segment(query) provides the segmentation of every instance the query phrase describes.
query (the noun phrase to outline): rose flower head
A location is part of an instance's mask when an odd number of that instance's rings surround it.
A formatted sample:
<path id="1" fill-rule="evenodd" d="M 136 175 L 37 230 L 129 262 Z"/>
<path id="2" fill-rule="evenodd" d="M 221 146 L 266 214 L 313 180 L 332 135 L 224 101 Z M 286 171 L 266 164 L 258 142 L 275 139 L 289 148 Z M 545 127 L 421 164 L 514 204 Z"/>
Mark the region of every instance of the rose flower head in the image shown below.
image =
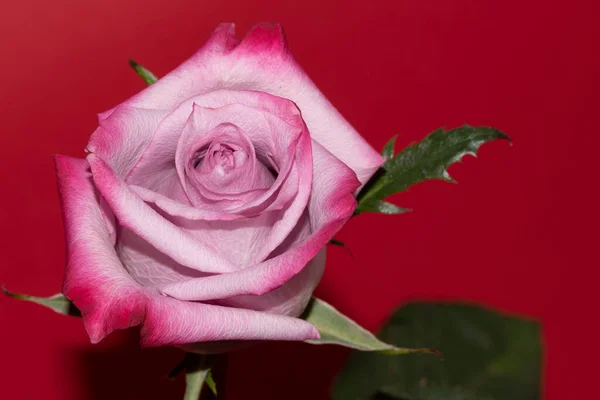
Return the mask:
<path id="1" fill-rule="evenodd" d="M 224 351 L 223 341 L 302 340 L 320 337 L 315 327 L 299 318 L 321 277 L 325 262 L 325 245 L 355 211 L 355 192 L 384 162 L 321 93 L 293 59 L 279 25 L 259 23 L 241 41 L 236 37 L 233 24 L 218 25 L 202 48 L 174 71 L 118 106 L 99 115 L 99 126 L 89 141 L 86 159 L 56 156 L 56 165 L 67 240 L 67 263 L 63 292 L 81 311 L 91 342 L 97 342 L 114 330 L 140 325 L 142 346 L 177 345 L 196 352 Z"/>

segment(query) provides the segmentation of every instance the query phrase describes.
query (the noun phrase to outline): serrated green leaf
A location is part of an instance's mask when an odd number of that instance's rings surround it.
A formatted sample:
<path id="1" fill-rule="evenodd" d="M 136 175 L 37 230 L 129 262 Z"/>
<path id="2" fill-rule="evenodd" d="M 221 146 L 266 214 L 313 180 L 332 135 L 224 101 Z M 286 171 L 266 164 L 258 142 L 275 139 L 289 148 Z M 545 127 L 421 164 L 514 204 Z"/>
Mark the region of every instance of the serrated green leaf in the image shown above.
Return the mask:
<path id="1" fill-rule="evenodd" d="M 465 154 L 475 155 L 480 146 L 484 143 L 498 139 L 511 140 L 508 136 L 499 130 L 488 127 L 472 127 L 464 124 L 464 126 L 446 131 L 442 129 L 436 130 L 420 142 L 410 145 L 395 156 L 388 159 L 383 166 L 364 187 L 358 195 L 357 214 L 364 211 L 372 211 L 377 209 L 377 202 L 382 200 L 393 194 L 404 191 L 410 186 L 426 180 L 437 179 L 454 182 L 446 170 L 450 165 L 461 160 Z"/>
<path id="2" fill-rule="evenodd" d="M 387 160 L 393 158 L 395 150 L 395 143 L 398 136 L 396 135 L 395 135 L 388 141 L 384 147 L 382 152 L 382 156 Z"/>
<path id="3" fill-rule="evenodd" d="M 3 293 L 9 297 L 19 300 L 26 301 L 38 304 L 48 308 L 60 314 L 79 317 L 82 316 L 78 308 L 67 298 L 63 294 L 58 294 L 48 297 L 40 297 L 24 294 L 14 293 L 7 290 L 2 286 Z"/>
<path id="4" fill-rule="evenodd" d="M 206 384 L 209 388 L 216 396 L 216 386 L 212 378 L 211 369 L 213 359 L 211 356 L 195 354 L 196 353 L 187 353 L 183 362 L 185 366 L 186 374 L 186 388 L 184 396 L 184 400 L 199 400 L 204 385 Z"/>
<path id="5" fill-rule="evenodd" d="M 382 340 L 387 342 L 418 347 L 424 346 L 438 348 L 444 355 L 443 362 L 434 358 L 411 355 L 397 359 L 370 353 L 355 352 L 336 380 L 333 392 L 333 400 L 372 400 L 376 399 L 427 400 L 538 400 L 540 396 L 541 352 L 540 327 L 537 322 L 502 314 L 474 305 L 443 303 L 411 303 L 397 310 L 386 324 L 378 336 Z"/>
<path id="6" fill-rule="evenodd" d="M 321 338 L 314 340 L 307 340 L 308 343 L 317 345 L 328 344 L 333 344 L 369 352 L 376 352 L 388 355 L 397 355 L 415 353 L 425 353 L 438 354 L 437 351 L 427 348 L 407 348 L 394 346 L 381 341 L 370 332 L 363 328 L 354 321 L 347 317 L 327 303 L 316 298 L 312 298 L 303 315 L 302 318 L 316 327 L 320 334 Z"/>
<path id="7" fill-rule="evenodd" d="M 144 67 L 142 66 L 132 59 L 129 59 L 129 64 L 133 70 L 137 73 L 137 75 L 141 77 L 147 85 L 150 85 L 156 82 L 158 79 L 155 75 Z"/>

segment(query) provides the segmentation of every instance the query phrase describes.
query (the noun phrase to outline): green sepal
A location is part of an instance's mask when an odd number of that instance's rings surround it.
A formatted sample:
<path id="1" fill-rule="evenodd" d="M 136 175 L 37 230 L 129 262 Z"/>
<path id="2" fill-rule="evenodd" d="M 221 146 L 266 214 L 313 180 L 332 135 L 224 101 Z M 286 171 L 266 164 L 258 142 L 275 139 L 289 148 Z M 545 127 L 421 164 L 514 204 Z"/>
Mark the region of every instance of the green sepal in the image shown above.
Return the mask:
<path id="1" fill-rule="evenodd" d="M 81 317 L 81 312 L 71 301 L 62 294 L 57 294 L 47 297 L 40 297 L 24 294 L 14 293 L 7 290 L 2 286 L 3 293 L 9 297 L 19 300 L 26 301 L 38 304 L 50 309 L 60 314 L 70 316 Z"/>
<path id="2" fill-rule="evenodd" d="M 302 318 L 316 327 L 320 334 L 320 339 L 307 340 L 308 343 L 316 345 L 331 344 L 338 345 L 358 350 L 369 352 L 375 352 L 388 355 L 397 355 L 415 353 L 427 353 L 439 355 L 438 351 L 428 348 L 411 348 L 399 347 L 383 342 L 370 332 L 363 328 L 358 324 L 327 303 L 319 299 L 313 297 L 309 303 L 301 318 Z"/>
<path id="3" fill-rule="evenodd" d="M 129 59 L 129 64 L 131 68 L 135 71 L 137 75 L 141 77 L 147 85 L 150 85 L 156 82 L 158 79 L 153 73 L 132 59 Z"/>

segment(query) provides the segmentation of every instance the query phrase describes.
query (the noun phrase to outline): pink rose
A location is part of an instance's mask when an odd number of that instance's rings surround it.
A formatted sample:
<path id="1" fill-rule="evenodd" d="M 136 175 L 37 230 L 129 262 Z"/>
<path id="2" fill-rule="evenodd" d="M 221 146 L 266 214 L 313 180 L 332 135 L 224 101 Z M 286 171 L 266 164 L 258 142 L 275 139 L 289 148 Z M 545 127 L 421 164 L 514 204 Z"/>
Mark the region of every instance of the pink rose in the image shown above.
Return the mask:
<path id="1" fill-rule="evenodd" d="M 177 345 L 198 351 L 210 351 L 202 342 L 252 340 L 304 340 L 320 336 L 312 325 L 296 317 L 303 311 L 324 270 L 325 245 L 356 209 L 354 193 L 384 161 L 323 96 L 292 58 L 279 25 L 261 24 L 252 29 L 242 41 L 235 36 L 233 24 L 222 24 L 217 27 L 205 45 L 180 67 L 124 103 L 99 115 L 99 125 L 86 148 L 90 153 L 85 160 L 56 156 L 56 166 L 65 224 L 68 257 L 63 292 L 81 311 L 92 342 L 97 342 L 114 330 L 140 325 L 143 346 Z"/>

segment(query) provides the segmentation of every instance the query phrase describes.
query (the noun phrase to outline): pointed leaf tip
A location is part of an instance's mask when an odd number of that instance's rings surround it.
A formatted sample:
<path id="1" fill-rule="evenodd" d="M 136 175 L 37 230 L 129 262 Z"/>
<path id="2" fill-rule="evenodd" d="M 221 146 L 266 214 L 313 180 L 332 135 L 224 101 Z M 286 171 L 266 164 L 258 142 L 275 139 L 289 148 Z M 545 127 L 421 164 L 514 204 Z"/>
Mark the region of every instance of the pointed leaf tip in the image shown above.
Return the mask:
<path id="1" fill-rule="evenodd" d="M 399 347 L 380 341 L 377 337 L 343 314 L 332 306 L 325 302 L 316 298 L 312 298 L 302 317 L 305 320 L 315 326 L 321 335 L 321 339 L 307 340 L 308 343 L 317 345 L 328 344 L 334 344 L 362 351 L 371 352 L 375 352 L 388 355 L 399 355 L 417 353 L 440 354 L 434 350 L 422 348 L 407 348 Z"/>
<path id="2" fill-rule="evenodd" d="M 382 151 L 382 155 L 383 157 L 386 161 L 394 157 L 395 147 L 395 143 L 397 139 L 398 135 L 395 135 L 387 142 Z"/>
<path id="3" fill-rule="evenodd" d="M 213 378 L 212 371 L 212 369 L 210 369 L 207 374 L 205 382 L 208 387 L 216 398 L 217 395 L 217 390 L 216 383 Z"/>
<path id="4" fill-rule="evenodd" d="M 60 314 L 65 315 L 80 317 L 82 312 L 67 298 L 63 295 L 59 293 L 48 297 L 40 297 L 24 294 L 9 292 L 3 284 L 1 288 L 3 293 L 9 297 L 22 301 L 26 301 L 38 304 L 50 309 Z"/>
<path id="5" fill-rule="evenodd" d="M 136 73 L 136 74 L 142 78 L 146 84 L 150 85 L 156 82 L 158 79 L 154 74 L 131 58 L 130 57 L 128 61 L 130 66 Z"/>

